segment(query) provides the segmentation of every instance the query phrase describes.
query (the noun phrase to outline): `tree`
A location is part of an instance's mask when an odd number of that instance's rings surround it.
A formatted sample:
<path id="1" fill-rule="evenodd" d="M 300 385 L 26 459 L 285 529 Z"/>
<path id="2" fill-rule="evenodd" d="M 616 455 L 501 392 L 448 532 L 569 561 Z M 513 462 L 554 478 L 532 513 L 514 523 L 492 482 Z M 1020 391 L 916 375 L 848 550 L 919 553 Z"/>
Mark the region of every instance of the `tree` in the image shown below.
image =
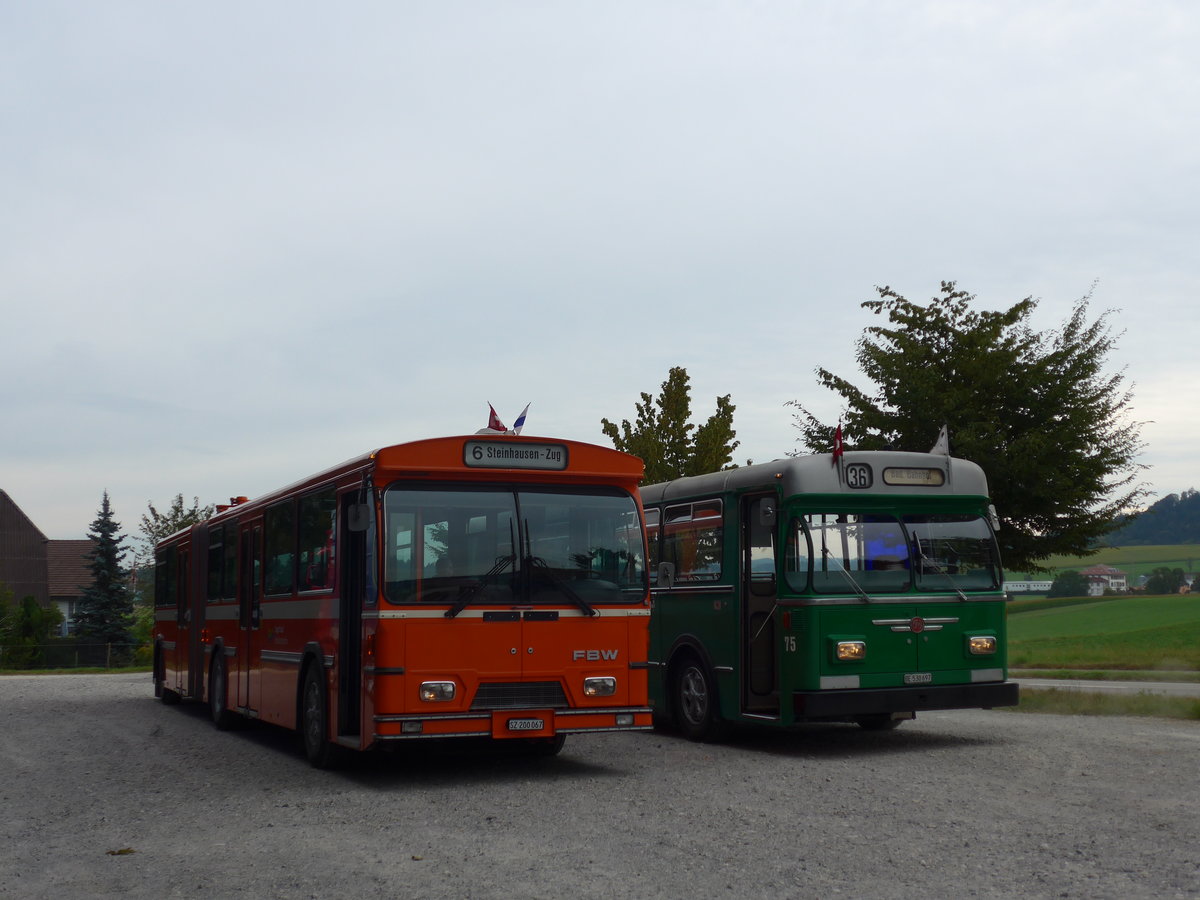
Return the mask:
<path id="1" fill-rule="evenodd" d="M 1158 567 L 1153 570 L 1148 578 L 1144 589 L 1147 594 L 1173 594 L 1178 593 L 1180 588 L 1186 584 L 1183 570 L 1179 568 L 1172 569 L 1168 567 Z"/>
<path id="2" fill-rule="evenodd" d="M 1090 593 L 1088 579 L 1076 570 L 1068 570 L 1056 575 L 1046 596 L 1051 597 L 1087 597 Z"/>
<path id="3" fill-rule="evenodd" d="M 62 622 L 62 613 L 55 607 L 42 607 L 33 596 L 27 596 L 18 603 L 13 603 L 13 593 L 0 582 L 0 660 L 0 668 L 28 668 L 38 664 L 41 660 L 43 649 Z"/>
<path id="4" fill-rule="evenodd" d="M 730 401 L 730 395 L 716 398 L 716 412 L 699 428 L 688 421 L 691 417 L 689 377 L 685 368 L 673 367 L 661 387 L 661 395 L 656 399 L 649 393 L 641 392 L 641 403 L 636 403 L 637 419 L 632 426 L 628 420 L 622 420 L 620 428 L 605 417 L 601 420 L 603 432 L 617 449 L 641 457 L 646 467 L 644 483 L 653 484 L 681 477 L 708 473 L 731 467 L 733 451 L 739 446 L 732 424 L 735 407 Z"/>
<path id="5" fill-rule="evenodd" d="M 165 513 L 160 513 L 151 501 L 147 503 L 148 512 L 142 515 L 140 522 L 141 535 L 138 550 L 138 565 L 143 566 L 152 564 L 155 545 L 163 539 L 187 527 L 206 520 L 213 515 L 216 507 L 211 504 L 201 507 L 198 497 L 194 497 L 191 508 L 185 508 L 182 494 L 178 493 L 172 500 L 170 507 Z"/>
<path id="6" fill-rule="evenodd" d="M 155 545 L 161 540 L 185 528 L 206 520 L 214 514 L 215 506 L 211 504 L 201 507 L 198 497 L 194 497 L 191 507 L 185 507 L 183 496 L 180 492 L 171 501 L 169 509 L 165 512 L 160 512 L 151 501 L 147 503 L 147 513 L 143 514 L 140 521 L 140 533 L 134 566 L 136 574 L 137 594 L 134 603 L 134 614 L 133 637 L 139 644 L 148 640 L 153 629 L 154 605 L 154 583 L 153 570 Z"/>
<path id="7" fill-rule="evenodd" d="M 1200 543 L 1200 494 L 1193 488 L 1179 494 L 1168 494 L 1138 514 L 1135 520 L 1127 524 L 1122 522 L 1120 528 L 1107 537 L 1106 544 L 1114 546 Z"/>
<path id="8" fill-rule="evenodd" d="M 133 599 L 127 583 L 128 573 L 121 565 L 126 552 L 119 524 L 114 519 L 108 494 L 105 490 L 97 517 L 90 526 L 88 537 L 92 539 L 94 548 L 89 555 L 92 582 L 84 590 L 76 609 L 77 634 L 81 642 L 129 645 L 132 639 L 130 631 L 133 617 Z"/>
<path id="9" fill-rule="evenodd" d="M 1040 335 L 1028 325 L 1037 302 L 1029 297 L 999 312 L 972 310 L 975 297 L 956 288 L 955 282 L 942 282 L 940 294 L 924 305 L 911 302 L 888 287 L 876 288 L 881 298 L 861 304 L 874 314 L 887 316 L 889 326 L 869 326 L 856 344 L 856 361 L 875 387 L 866 391 L 827 370 L 817 368 L 818 382 L 844 397 L 843 439 L 845 448 L 929 450 L 943 425 L 948 425 L 953 453 L 983 467 L 1004 526 L 998 536 L 1008 569 L 1040 570 L 1039 561 L 1053 555 L 1083 556 L 1096 551 L 1096 542 L 1149 492 L 1134 480 L 1144 467 L 1134 461 L 1142 448 L 1139 423 L 1126 420 L 1131 398 L 1122 374 L 1104 374 L 1105 359 L 1115 345 L 1106 313 L 1089 323 L 1090 292 L 1078 301 L 1060 329 Z M 812 451 L 829 451 L 834 430 L 793 400 L 803 443 Z"/>

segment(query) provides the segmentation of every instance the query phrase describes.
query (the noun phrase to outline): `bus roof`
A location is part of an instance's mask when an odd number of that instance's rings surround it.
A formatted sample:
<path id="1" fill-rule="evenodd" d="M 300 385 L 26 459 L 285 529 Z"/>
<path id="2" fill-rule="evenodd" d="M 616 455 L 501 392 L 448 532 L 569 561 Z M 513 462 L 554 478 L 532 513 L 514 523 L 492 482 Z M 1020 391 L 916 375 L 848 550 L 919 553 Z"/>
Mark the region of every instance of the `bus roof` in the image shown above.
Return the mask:
<path id="1" fill-rule="evenodd" d="M 976 462 L 938 454 L 892 451 L 846 451 L 837 465 L 830 453 L 787 458 L 641 487 L 641 494 L 645 504 L 728 492 L 741 493 L 758 490 L 779 491 L 784 497 L 802 494 L 858 494 L 957 495 L 988 496 L 986 477 Z M 847 473 L 855 470 L 867 476 L 853 487 L 848 484 Z"/>
<path id="2" fill-rule="evenodd" d="M 222 508 L 208 522 L 215 522 L 238 516 L 246 510 L 264 506 L 284 497 L 334 482 L 356 472 L 374 472 L 377 484 L 404 476 L 445 480 L 451 478 L 472 481 L 515 480 L 546 483 L 565 480 L 578 482 L 619 484 L 633 491 L 644 473 L 644 465 L 639 458 L 614 449 L 572 440 L 508 434 L 476 434 L 424 439 L 387 446 L 359 456 L 255 498 Z M 506 448 L 513 452 L 507 457 L 497 452 L 487 455 L 488 448 Z M 468 460 L 468 454 L 478 447 L 482 458 Z M 166 539 L 175 538 L 189 531 L 189 526 Z M 557 450 L 562 452 L 561 461 L 552 457 Z M 541 450 L 542 457 L 533 458 Z"/>

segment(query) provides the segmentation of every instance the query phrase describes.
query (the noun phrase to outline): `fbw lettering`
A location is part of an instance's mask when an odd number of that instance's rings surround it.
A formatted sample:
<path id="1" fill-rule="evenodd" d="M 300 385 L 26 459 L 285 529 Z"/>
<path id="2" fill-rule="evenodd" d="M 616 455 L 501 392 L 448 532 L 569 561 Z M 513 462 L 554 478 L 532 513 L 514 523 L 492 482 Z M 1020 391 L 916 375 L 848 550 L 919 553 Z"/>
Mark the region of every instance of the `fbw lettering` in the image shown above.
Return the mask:
<path id="1" fill-rule="evenodd" d="M 572 655 L 573 661 L 585 660 L 588 661 L 617 660 L 618 656 L 618 650 L 612 649 L 610 650 L 575 650 Z"/>

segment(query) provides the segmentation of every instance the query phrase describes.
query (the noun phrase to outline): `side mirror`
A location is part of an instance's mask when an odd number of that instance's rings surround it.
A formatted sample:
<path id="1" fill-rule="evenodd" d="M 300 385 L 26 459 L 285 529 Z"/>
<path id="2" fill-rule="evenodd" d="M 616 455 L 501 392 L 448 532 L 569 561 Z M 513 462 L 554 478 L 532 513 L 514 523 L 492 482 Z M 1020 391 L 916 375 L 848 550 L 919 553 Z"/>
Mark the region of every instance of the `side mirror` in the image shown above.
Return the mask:
<path id="1" fill-rule="evenodd" d="M 999 531 L 1001 528 L 1001 524 L 996 509 L 994 505 L 989 504 L 988 509 L 989 517 L 994 531 Z"/>
<path id="2" fill-rule="evenodd" d="M 356 503 L 349 506 L 347 516 L 347 525 L 350 531 L 356 533 L 361 533 L 365 532 L 369 529 L 371 522 L 371 510 L 369 505 L 365 503 Z"/>
<path id="3" fill-rule="evenodd" d="M 675 575 L 675 565 L 670 562 L 661 562 L 658 568 L 657 587 L 669 589 L 673 587 Z"/>

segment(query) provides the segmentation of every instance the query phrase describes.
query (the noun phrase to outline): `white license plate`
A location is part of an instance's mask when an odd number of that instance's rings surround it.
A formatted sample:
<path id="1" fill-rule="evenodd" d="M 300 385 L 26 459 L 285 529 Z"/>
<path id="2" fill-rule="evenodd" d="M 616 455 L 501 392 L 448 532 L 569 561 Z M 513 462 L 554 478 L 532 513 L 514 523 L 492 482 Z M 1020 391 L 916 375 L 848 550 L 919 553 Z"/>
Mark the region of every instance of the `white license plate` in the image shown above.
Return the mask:
<path id="1" fill-rule="evenodd" d="M 508 720 L 507 727 L 509 731 L 538 731 L 544 729 L 544 720 L 539 718 L 521 718 Z"/>
<path id="2" fill-rule="evenodd" d="M 907 684 L 928 684 L 932 683 L 932 673 L 908 673 L 904 675 L 904 682 Z"/>

